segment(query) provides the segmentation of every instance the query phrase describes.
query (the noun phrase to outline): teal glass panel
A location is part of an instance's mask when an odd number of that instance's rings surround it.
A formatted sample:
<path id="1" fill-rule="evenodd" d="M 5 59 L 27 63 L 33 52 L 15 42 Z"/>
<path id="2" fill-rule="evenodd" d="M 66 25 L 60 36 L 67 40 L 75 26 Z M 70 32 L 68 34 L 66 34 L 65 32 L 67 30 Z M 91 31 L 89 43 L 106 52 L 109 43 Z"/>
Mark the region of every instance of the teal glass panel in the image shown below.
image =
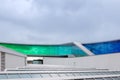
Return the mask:
<path id="1" fill-rule="evenodd" d="M 73 45 L 32 45 L 18 44 L 14 44 L 4 43 L 0 43 L 0 45 L 5 47 L 16 51 L 26 55 L 32 55 L 36 56 L 34 55 L 43 56 L 64 56 L 68 55 L 81 56 L 87 56 L 87 54 L 81 50 L 77 46 Z"/>

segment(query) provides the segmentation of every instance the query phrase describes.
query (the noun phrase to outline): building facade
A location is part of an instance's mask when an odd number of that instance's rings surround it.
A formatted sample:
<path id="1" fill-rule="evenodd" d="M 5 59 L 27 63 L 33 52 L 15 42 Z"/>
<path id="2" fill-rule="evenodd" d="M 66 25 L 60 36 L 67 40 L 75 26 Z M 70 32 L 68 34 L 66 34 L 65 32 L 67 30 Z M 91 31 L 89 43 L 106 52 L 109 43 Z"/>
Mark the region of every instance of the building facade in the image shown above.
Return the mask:
<path id="1" fill-rule="evenodd" d="M 8 68 L 14 68 L 26 66 L 26 58 L 27 56 L 19 53 L 11 50 L 7 48 L 3 47 L 0 47 L 0 71 L 3 71 Z"/>

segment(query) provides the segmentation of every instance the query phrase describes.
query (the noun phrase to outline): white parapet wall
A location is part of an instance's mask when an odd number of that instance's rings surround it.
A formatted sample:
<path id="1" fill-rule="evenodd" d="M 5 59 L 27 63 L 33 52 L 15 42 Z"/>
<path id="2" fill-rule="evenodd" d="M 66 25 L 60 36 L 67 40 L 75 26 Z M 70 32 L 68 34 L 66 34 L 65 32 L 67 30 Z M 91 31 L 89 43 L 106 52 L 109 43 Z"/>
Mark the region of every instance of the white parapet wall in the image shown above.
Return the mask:
<path id="1" fill-rule="evenodd" d="M 120 70 L 120 61 L 119 63 L 120 59 L 120 53 L 116 53 L 112 54 L 103 55 L 91 56 L 84 57 L 70 58 L 49 58 L 51 57 L 47 58 L 49 57 L 44 57 L 43 60 L 43 64 L 52 65 L 60 65 L 73 66 L 81 68 L 92 68 L 105 69 L 116 70 Z"/>
<path id="2" fill-rule="evenodd" d="M 6 70 L 7 68 L 11 68 L 24 67 L 26 64 L 26 57 L 20 56 L 9 54 L 6 53 L 5 56 L 6 54 L 5 59 L 5 66 Z"/>
<path id="3" fill-rule="evenodd" d="M 0 71 L 3 71 L 8 68 L 13 68 L 22 67 L 26 66 L 26 60 L 27 56 L 12 50 L 4 47 L 0 46 Z"/>

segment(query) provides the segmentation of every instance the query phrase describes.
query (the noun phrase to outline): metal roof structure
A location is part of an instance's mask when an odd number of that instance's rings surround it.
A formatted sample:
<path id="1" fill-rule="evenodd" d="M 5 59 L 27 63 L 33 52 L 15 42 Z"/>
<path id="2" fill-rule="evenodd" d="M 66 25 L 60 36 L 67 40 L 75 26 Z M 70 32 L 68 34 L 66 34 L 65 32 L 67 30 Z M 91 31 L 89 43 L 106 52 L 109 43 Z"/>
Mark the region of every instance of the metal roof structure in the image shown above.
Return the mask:
<path id="1" fill-rule="evenodd" d="M 1 72 L 0 73 L 0 80 L 120 80 L 120 71 L 109 71 L 108 69 L 104 69 L 88 68 L 78 68 L 66 66 L 48 65 L 40 66 L 42 65 L 36 66 L 34 66 L 30 65 L 32 66 L 21 67 L 23 68 L 9 69 L 5 70 L 7 71 Z"/>
<path id="2" fill-rule="evenodd" d="M 120 71 L 99 71 L 101 72 L 97 71 L 84 71 L 86 72 L 78 71 L 37 71 L 39 72 L 33 71 L 26 71 L 28 72 L 24 71 L 22 72 L 16 71 L 18 72 L 1 72 L 0 75 L 0 80 L 56 80 L 54 79 L 59 80 L 67 80 L 71 79 L 69 80 L 73 79 L 74 80 L 74 79 L 78 80 L 76 79 L 81 80 L 120 80 Z"/>

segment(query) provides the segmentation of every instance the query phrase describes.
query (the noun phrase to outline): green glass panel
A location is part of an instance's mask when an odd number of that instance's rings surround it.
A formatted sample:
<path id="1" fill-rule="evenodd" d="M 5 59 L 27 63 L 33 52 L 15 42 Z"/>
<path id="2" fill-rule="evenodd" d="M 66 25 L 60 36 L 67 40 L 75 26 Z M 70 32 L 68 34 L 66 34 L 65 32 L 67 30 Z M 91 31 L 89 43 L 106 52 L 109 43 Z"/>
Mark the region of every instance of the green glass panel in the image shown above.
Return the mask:
<path id="1" fill-rule="evenodd" d="M 78 46 L 72 45 L 73 46 L 69 45 L 31 45 L 17 44 L 12 44 L 4 43 L 0 43 L 0 45 L 10 49 L 14 50 L 23 54 L 29 55 L 33 55 L 46 56 L 60 56 L 69 55 L 82 56 L 86 56 L 88 55 L 77 47 Z"/>

